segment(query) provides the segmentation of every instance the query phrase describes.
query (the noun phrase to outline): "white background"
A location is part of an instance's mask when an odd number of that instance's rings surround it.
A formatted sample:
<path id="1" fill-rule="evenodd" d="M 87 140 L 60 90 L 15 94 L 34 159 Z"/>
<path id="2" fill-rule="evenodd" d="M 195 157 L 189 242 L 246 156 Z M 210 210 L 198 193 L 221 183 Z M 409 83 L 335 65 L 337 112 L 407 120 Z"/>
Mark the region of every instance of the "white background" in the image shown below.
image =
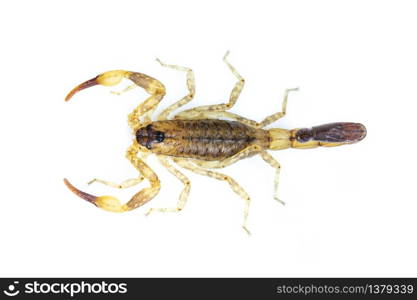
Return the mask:
<path id="1" fill-rule="evenodd" d="M 412 1 L 258 1 L 3 1 L 0 7 L 1 48 L 0 65 L 1 190 L 0 203 L 0 276 L 417 276 L 416 244 L 416 129 L 417 77 L 416 7 Z M 95 87 L 78 94 L 68 103 L 64 102 L 65 94 L 76 85 L 104 71 L 115 69 L 135 70 L 156 77 L 166 85 L 168 93 L 158 111 L 186 94 L 184 73 L 164 68 L 155 62 L 156 56 L 168 63 L 190 66 L 195 71 L 197 87 L 195 100 L 185 107 L 226 102 L 236 80 L 220 59 L 230 49 L 230 61 L 248 81 L 233 112 L 258 120 L 279 110 L 284 89 L 299 86 L 301 91 L 290 95 L 287 116 L 273 125 L 284 128 L 307 127 L 337 121 L 361 122 L 367 126 L 368 136 L 360 143 L 343 147 L 306 150 L 288 150 L 272 153 L 282 164 L 279 195 L 287 203 L 284 207 L 272 200 L 273 170 L 258 157 L 247 159 L 223 170 L 239 182 L 252 197 L 248 226 L 252 233 L 250 237 L 241 229 L 243 202 L 225 183 L 184 171 L 193 183 L 188 203 L 181 213 L 144 215 L 148 208 L 175 205 L 182 184 L 150 157 L 149 162 L 163 182 L 160 194 L 144 207 L 127 213 L 117 214 L 99 210 L 68 191 L 61 180 L 67 176 L 78 188 L 97 195 L 112 194 L 126 201 L 147 183 L 122 191 L 99 185 L 86 186 L 93 177 L 117 181 L 137 176 L 135 170 L 124 157 L 132 137 L 126 122 L 127 114 L 148 95 L 140 88 L 120 96 L 111 95 L 106 87 Z"/>

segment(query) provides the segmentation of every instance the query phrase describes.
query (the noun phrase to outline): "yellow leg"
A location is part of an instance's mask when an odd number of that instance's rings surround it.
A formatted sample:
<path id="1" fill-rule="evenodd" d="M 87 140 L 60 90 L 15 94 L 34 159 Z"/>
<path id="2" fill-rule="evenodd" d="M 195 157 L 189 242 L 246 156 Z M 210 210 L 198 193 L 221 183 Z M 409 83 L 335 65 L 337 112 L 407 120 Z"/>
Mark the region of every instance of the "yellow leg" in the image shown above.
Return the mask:
<path id="1" fill-rule="evenodd" d="M 263 121 L 259 122 L 245 118 L 239 115 L 226 111 L 199 111 L 197 112 L 189 110 L 184 111 L 177 115 L 178 116 L 185 119 L 203 119 L 205 118 L 210 119 L 225 118 L 240 122 L 246 125 L 256 128 L 263 128 L 268 125 L 278 120 L 286 115 L 286 109 L 287 105 L 288 95 L 291 91 L 297 91 L 299 88 L 294 88 L 292 89 L 287 89 L 284 94 L 284 97 L 282 105 L 282 111 L 271 115 L 265 118 Z"/>
<path id="2" fill-rule="evenodd" d="M 135 143 L 127 150 L 126 156 L 140 173 L 150 182 L 150 187 L 143 189 L 137 193 L 125 204 L 121 204 L 118 198 L 111 196 L 102 196 L 98 197 L 81 191 L 76 188 L 65 178 L 64 181 L 68 188 L 78 196 L 104 210 L 115 212 L 122 212 L 134 209 L 146 203 L 156 196 L 160 189 L 160 182 L 156 174 L 148 167 L 146 163 L 137 156 L 139 147 L 137 143 Z"/>
<path id="3" fill-rule="evenodd" d="M 259 153 L 264 161 L 273 167 L 276 171 L 274 181 L 274 199 L 283 204 L 285 204 L 285 202 L 279 199 L 278 194 L 278 189 L 280 170 L 281 167 L 278 161 L 267 152 L 256 145 L 253 145 L 248 147 L 229 158 L 219 161 L 209 161 L 193 160 L 193 163 L 201 167 L 211 169 L 219 168 L 223 168 L 232 164 L 242 159 L 253 155 Z"/>
<path id="4" fill-rule="evenodd" d="M 128 188 L 136 185 L 143 181 L 144 177 L 142 176 L 138 177 L 140 178 L 136 178 L 128 179 L 120 183 L 116 183 L 103 180 L 96 178 L 88 182 L 88 186 L 89 185 L 96 182 L 115 188 L 122 189 Z"/>
<path id="5" fill-rule="evenodd" d="M 151 96 L 139 105 L 128 117 L 128 121 L 131 128 L 135 131 L 140 125 L 140 118 L 148 112 L 156 108 L 156 107 L 165 95 L 165 88 L 161 82 L 147 75 L 140 73 L 122 70 L 117 70 L 113 71 L 109 71 L 101 74 L 77 86 L 66 96 L 65 100 L 67 101 L 72 98 L 74 94 L 82 90 L 96 85 L 111 86 L 117 85 L 125 78 L 130 80 L 137 85 L 145 89 Z M 128 87 L 127 90 L 132 89 Z"/>
<path id="6" fill-rule="evenodd" d="M 151 123 L 152 121 L 152 117 L 154 113 L 155 109 L 156 111 L 156 105 L 155 107 L 146 112 L 142 117 L 142 123 Z M 140 118 L 139 115 L 137 118 Z M 136 119 L 136 118 L 134 119 L 135 121 Z M 133 127 L 136 128 L 138 127 Z"/>
<path id="7" fill-rule="evenodd" d="M 167 120 L 170 114 L 175 110 L 179 108 L 192 100 L 195 94 L 195 78 L 192 69 L 185 67 L 174 65 L 166 64 L 157 59 L 157 60 L 162 66 L 180 71 L 185 71 L 186 73 L 186 78 L 187 88 L 189 92 L 187 95 L 167 108 L 161 112 L 157 118 L 159 120 Z"/>
<path id="8" fill-rule="evenodd" d="M 249 126 L 256 128 L 261 128 L 259 123 L 253 120 L 248 119 L 234 113 L 227 111 L 196 111 L 186 110 L 188 111 L 184 111 L 179 114 L 175 116 L 175 119 L 230 119 L 234 121 L 237 121 Z"/>
<path id="9" fill-rule="evenodd" d="M 262 151 L 260 154 L 263 160 L 273 167 L 275 169 L 274 188 L 274 199 L 284 205 L 285 205 L 285 202 L 279 199 L 278 196 L 278 188 L 280 171 L 281 167 L 278 161 L 267 152 L 266 151 Z"/>
<path id="10" fill-rule="evenodd" d="M 282 111 L 271 115 L 267 117 L 259 124 L 259 128 L 262 128 L 278 120 L 284 116 L 286 115 L 286 109 L 288 97 L 288 94 L 293 91 L 297 91 L 300 89 L 296 88 L 291 88 L 293 89 L 286 89 L 285 91 L 283 100 L 282 105 Z"/>
<path id="11" fill-rule="evenodd" d="M 152 208 L 145 214 L 148 215 L 153 212 L 157 211 L 162 212 L 177 212 L 181 211 L 184 207 L 186 203 L 189 193 L 191 185 L 189 179 L 183 174 L 175 168 L 169 163 L 167 158 L 162 156 L 158 156 L 158 158 L 161 164 L 168 169 L 168 171 L 179 179 L 184 185 L 184 187 L 181 193 L 177 203 L 177 206 L 173 208 Z"/>
<path id="12" fill-rule="evenodd" d="M 250 202 L 250 197 L 242 187 L 234 180 L 230 177 L 224 174 L 201 168 L 195 165 L 189 161 L 185 159 L 178 158 L 174 158 L 174 162 L 175 162 L 179 165 L 184 168 L 192 171 L 198 174 L 210 177 L 227 182 L 235 193 L 239 195 L 245 202 L 244 213 L 244 221 L 242 226 L 245 231 L 249 234 L 251 233 L 247 228 L 246 223 L 247 225 L 247 220 Z"/>
<path id="13" fill-rule="evenodd" d="M 122 95 L 122 94 L 135 88 L 139 86 L 136 85 L 130 85 L 128 86 L 122 90 L 120 91 L 112 91 L 109 93 L 116 95 Z"/>
<path id="14" fill-rule="evenodd" d="M 240 75 L 232 65 L 228 62 L 227 57 L 229 53 L 228 51 L 223 59 L 231 71 L 235 76 L 238 80 L 233 89 L 230 95 L 228 103 L 222 104 L 211 105 L 201 106 L 186 110 L 177 114 L 174 119 L 185 119 L 189 118 L 188 115 L 192 118 L 199 118 L 201 112 L 206 111 L 222 111 L 227 110 L 233 107 L 237 100 L 244 86 L 245 82 L 244 78 Z"/>

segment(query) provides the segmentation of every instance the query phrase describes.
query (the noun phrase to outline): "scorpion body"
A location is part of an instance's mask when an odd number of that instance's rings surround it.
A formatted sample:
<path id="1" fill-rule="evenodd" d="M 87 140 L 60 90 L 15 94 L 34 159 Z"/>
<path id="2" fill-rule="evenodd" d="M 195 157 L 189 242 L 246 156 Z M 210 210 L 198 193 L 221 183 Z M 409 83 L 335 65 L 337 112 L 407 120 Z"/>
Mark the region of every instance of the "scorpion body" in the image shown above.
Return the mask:
<path id="1" fill-rule="evenodd" d="M 139 144 L 156 154 L 177 157 L 189 158 L 206 161 L 214 161 L 223 160 L 230 157 L 251 146 L 256 146 L 265 150 L 281 150 L 289 147 L 298 148 L 311 148 L 317 146 L 335 146 L 339 143 L 353 142 L 363 138 L 366 131 L 361 124 L 353 123 L 332 123 L 314 127 L 310 129 L 305 128 L 288 131 L 280 129 L 266 130 L 252 127 L 236 121 L 209 119 L 199 120 L 176 120 L 156 121 L 136 131 L 136 139 Z"/>
<path id="2" fill-rule="evenodd" d="M 221 160 L 232 156 L 251 145 L 258 145 L 263 148 L 268 148 L 270 140 L 268 132 L 262 129 L 256 129 L 235 121 L 208 119 L 200 120 L 176 120 L 156 121 L 138 130 L 136 133 L 137 142 L 153 152 L 153 153 L 178 157 L 192 158 L 207 161 L 212 161 Z"/>
<path id="3" fill-rule="evenodd" d="M 158 115 L 156 121 L 152 120 L 152 113 L 165 95 L 165 87 L 161 82 L 145 74 L 121 70 L 109 71 L 101 74 L 75 87 L 65 98 L 66 102 L 78 91 L 95 85 L 112 86 L 117 84 L 125 78 L 130 80 L 135 84 L 126 88 L 123 92 L 138 86 L 143 87 L 151 96 L 140 104 L 127 118 L 134 135 L 132 144 L 125 155 L 140 173 L 137 178 L 129 179 L 119 184 L 99 179 L 93 179 L 90 183 L 97 182 L 117 188 L 126 188 L 136 185 L 146 178 L 151 185 L 136 193 L 127 203 L 123 204 L 113 196 L 95 196 L 79 190 L 66 179 L 64 181 L 68 188 L 78 196 L 105 210 L 116 212 L 129 211 L 146 203 L 156 196 L 160 189 L 160 182 L 157 176 L 145 161 L 147 154 L 156 154 L 159 162 L 184 184 L 176 207 L 168 208 L 151 208 L 146 215 L 154 211 L 173 212 L 182 210 L 186 202 L 190 189 L 190 181 L 184 174 L 174 167 L 172 163 L 193 172 L 227 182 L 235 193 L 245 200 L 243 228 L 249 233 L 246 227 L 250 198 L 243 188 L 230 177 L 213 170 L 231 165 L 241 159 L 259 154 L 263 160 L 275 169 L 274 198 L 283 203 L 277 196 L 280 165 L 267 151 L 291 148 L 312 148 L 320 146 L 330 147 L 358 142 L 366 136 L 366 129 L 361 123 L 341 122 L 328 124 L 307 128 L 300 128 L 289 130 L 279 128 L 263 129 L 268 125 L 283 117 L 286 113 L 288 93 L 298 89 L 286 89 L 282 106 L 282 111 L 269 116 L 259 123 L 228 111 L 236 102 L 245 82 L 241 76 L 226 59 L 228 52 L 223 59 L 238 80 L 231 94 L 228 103 L 195 107 L 181 112 L 170 118 L 170 114 L 193 99 L 195 91 L 194 75 L 191 69 L 174 65 L 168 65 L 159 61 L 163 66 L 187 72 L 187 86 L 189 93 L 184 97 L 167 108 Z"/>

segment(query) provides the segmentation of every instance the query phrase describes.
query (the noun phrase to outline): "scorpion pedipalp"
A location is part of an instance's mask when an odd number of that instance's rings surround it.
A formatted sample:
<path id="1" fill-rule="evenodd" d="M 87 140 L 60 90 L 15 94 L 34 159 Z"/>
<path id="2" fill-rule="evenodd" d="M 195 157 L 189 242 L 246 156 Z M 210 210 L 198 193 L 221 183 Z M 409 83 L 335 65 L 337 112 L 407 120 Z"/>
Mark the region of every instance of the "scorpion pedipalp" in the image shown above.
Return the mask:
<path id="1" fill-rule="evenodd" d="M 140 147 L 135 140 L 128 150 L 126 156 L 130 161 L 143 176 L 132 181 L 128 181 L 120 186 L 129 187 L 139 182 L 144 178 L 148 180 L 151 186 L 143 189 L 134 195 L 127 203 L 123 204 L 116 197 L 110 196 L 102 196 L 98 197 L 81 191 L 76 188 L 65 178 L 64 182 L 69 189 L 78 196 L 91 203 L 105 210 L 115 212 L 122 212 L 130 210 L 140 206 L 151 200 L 159 192 L 160 186 L 159 180 L 155 173 L 148 167 L 144 161 L 137 156 Z M 165 94 L 165 89 L 162 83 L 155 79 L 147 75 L 140 73 L 122 70 L 115 70 L 105 72 L 80 84 L 69 92 L 64 101 L 68 101 L 73 95 L 82 90 L 91 87 L 95 85 L 112 86 L 116 85 L 126 78 L 130 80 L 135 84 L 145 89 L 151 95 L 143 102 L 129 115 L 128 119 L 130 127 L 135 131 L 137 127 L 141 125 L 140 118 L 146 114 L 150 110 L 154 109 L 161 100 Z M 111 186 L 110 183 L 102 180 L 97 181 Z"/>

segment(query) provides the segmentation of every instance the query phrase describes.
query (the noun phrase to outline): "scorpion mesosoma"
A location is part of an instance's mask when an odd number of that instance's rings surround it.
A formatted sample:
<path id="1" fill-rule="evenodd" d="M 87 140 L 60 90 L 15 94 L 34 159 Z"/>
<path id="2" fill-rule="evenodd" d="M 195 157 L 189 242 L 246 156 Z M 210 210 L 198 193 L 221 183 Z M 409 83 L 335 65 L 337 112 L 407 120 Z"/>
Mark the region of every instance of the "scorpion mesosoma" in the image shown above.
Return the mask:
<path id="1" fill-rule="evenodd" d="M 128 122 L 135 136 L 132 145 L 127 149 L 126 157 L 140 173 L 139 177 L 126 180 L 119 184 L 99 179 L 94 179 L 88 183 L 98 182 L 116 188 L 124 188 L 131 187 L 146 179 L 150 182 L 150 186 L 143 189 L 134 195 L 127 203 L 123 204 L 114 196 L 94 196 L 75 188 L 66 178 L 64 181 L 68 188 L 78 196 L 107 211 L 118 212 L 128 211 L 143 205 L 155 197 L 161 188 L 158 177 L 145 161 L 148 154 L 156 154 L 159 162 L 183 183 L 184 187 L 179 197 L 176 207 L 168 208 L 151 208 L 145 215 L 155 211 L 166 212 L 178 212 L 184 208 L 190 189 L 190 180 L 171 163 L 193 172 L 227 182 L 235 193 L 245 200 L 243 228 L 249 233 L 246 227 L 250 198 L 243 188 L 231 177 L 212 170 L 230 165 L 244 158 L 259 154 L 265 162 L 275 169 L 274 192 L 274 199 L 283 203 L 277 196 L 280 165 L 267 151 L 290 148 L 312 148 L 320 146 L 330 147 L 358 142 L 366 136 L 366 128 L 360 123 L 339 122 L 314 127 L 288 130 L 279 128 L 263 129 L 268 125 L 285 116 L 288 94 L 299 89 L 286 89 L 282 104 L 282 111 L 269 116 L 259 123 L 228 111 L 236 102 L 243 88 L 245 81 L 232 65 L 227 61 L 227 52 L 223 59 L 231 71 L 238 80 L 231 93 L 228 103 L 222 104 L 200 106 L 182 111 L 170 118 L 170 114 L 193 99 L 195 92 L 194 74 L 191 69 L 175 65 L 169 65 L 157 60 L 162 66 L 186 72 L 188 94 L 184 97 L 161 112 L 153 122 L 151 116 L 165 94 L 165 87 L 161 82 L 145 74 L 121 70 L 107 71 L 77 86 L 65 97 L 66 102 L 77 92 L 95 85 L 111 86 L 116 85 L 124 79 L 130 79 L 134 84 L 115 94 L 120 94 L 139 85 L 151 95 L 128 115 Z"/>

